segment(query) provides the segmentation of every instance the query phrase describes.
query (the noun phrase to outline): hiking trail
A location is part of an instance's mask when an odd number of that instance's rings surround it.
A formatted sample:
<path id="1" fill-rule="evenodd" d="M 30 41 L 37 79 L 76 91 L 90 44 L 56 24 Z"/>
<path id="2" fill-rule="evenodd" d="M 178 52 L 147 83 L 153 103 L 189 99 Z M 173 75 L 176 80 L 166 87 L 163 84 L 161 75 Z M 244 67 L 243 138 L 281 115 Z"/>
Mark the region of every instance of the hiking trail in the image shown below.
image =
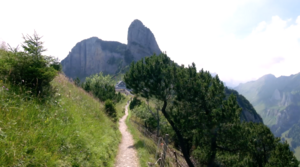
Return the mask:
<path id="1" fill-rule="evenodd" d="M 137 156 L 137 153 L 134 147 L 134 141 L 132 136 L 128 130 L 127 127 L 125 120 L 126 121 L 128 114 L 128 108 L 129 104 L 128 102 L 125 108 L 125 115 L 120 119 L 119 124 L 119 129 L 122 135 L 122 139 L 120 144 L 119 146 L 115 167 L 139 167 L 139 160 Z"/>

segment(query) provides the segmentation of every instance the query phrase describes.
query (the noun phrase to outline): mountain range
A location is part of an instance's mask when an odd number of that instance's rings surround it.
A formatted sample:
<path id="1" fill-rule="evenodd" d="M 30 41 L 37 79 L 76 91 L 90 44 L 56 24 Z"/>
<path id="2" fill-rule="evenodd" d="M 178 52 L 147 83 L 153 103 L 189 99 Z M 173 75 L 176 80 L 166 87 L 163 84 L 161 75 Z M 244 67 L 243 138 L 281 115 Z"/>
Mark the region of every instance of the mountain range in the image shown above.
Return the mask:
<path id="1" fill-rule="evenodd" d="M 300 159 L 300 118 L 300 73 L 294 75 L 288 76 L 283 76 L 276 78 L 274 75 L 270 74 L 264 76 L 255 81 L 248 82 L 233 88 L 243 95 L 249 100 L 256 110 L 262 117 L 266 125 L 270 127 L 274 135 L 288 141 L 293 149 L 295 149 L 298 154 L 296 153 L 297 158 Z"/>

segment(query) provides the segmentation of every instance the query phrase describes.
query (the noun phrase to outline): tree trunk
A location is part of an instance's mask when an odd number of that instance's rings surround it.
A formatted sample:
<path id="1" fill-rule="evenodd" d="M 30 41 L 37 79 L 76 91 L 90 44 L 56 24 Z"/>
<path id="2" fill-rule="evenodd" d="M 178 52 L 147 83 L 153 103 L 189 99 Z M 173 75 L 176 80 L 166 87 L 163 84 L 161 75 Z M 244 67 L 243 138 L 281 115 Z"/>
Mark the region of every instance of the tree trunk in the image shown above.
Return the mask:
<path id="1" fill-rule="evenodd" d="M 185 142 L 180 132 L 175 125 L 175 124 L 171 119 L 169 115 L 166 111 L 167 104 L 167 100 L 166 102 L 165 100 L 162 108 L 162 112 L 163 114 L 170 124 L 175 132 L 179 140 L 179 143 L 182 150 L 182 152 L 186 161 L 189 166 L 190 167 L 194 167 L 194 165 L 190 159 L 189 156 L 189 152 L 188 148 L 186 148 Z"/>
<path id="2" fill-rule="evenodd" d="M 157 139 L 159 136 L 160 124 L 159 111 L 157 108 Z"/>
<path id="3" fill-rule="evenodd" d="M 216 141 L 216 132 L 214 132 L 212 137 L 211 140 L 211 154 L 209 158 L 208 165 L 208 167 L 214 167 L 214 162 L 216 154 L 216 150 L 217 146 Z"/>

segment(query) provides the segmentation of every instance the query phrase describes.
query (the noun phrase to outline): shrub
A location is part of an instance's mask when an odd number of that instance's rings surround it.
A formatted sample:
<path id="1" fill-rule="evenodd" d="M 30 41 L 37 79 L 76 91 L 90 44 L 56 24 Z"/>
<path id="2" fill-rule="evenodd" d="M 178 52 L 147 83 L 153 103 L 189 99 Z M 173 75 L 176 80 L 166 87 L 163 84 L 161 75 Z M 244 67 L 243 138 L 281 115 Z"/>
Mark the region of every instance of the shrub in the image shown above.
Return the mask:
<path id="1" fill-rule="evenodd" d="M 23 51 L 18 51 L 18 48 L 12 49 L 11 47 L 10 51 L 1 52 L 0 60 L 1 64 L 0 71 L 1 78 L 9 82 L 12 86 L 20 85 L 31 91 L 33 95 L 45 94 L 49 93 L 51 88 L 50 83 L 54 78 L 57 74 L 57 72 L 51 65 L 54 60 L 52 57 L 42 55 L 42 52 L 46 51 L 43 46 L 43 42 L 40 41 L 41 37 L 38 36 L 36 32 L 35 32 L 32 38 L 30 35 L 23 36 L 24 42 L 22 45 Z"/>
<path id="2" fill-rule="evenodd" d="M 134 109 L 134 108 L 139 106 L 140 104 L 141 106 L 141 100 L 140 100 L 135 96 L 132 101 L 131 101 L 129 106 L 130 110 Z"/>
<path id="3" fill-rule="evenodd" d="M 98 74 L 96 74 L 86 78 L 84 83 L 82 84 L 82 88 L 88 92 L 92 92 L 95 97 L 102 101 L 106 101 L 108 99 L 113 100 L 114 102 L 118 102 L 123 99 L 121 98 L 123 97 L 120 93 L 116 93 L 114 85 L 113 86 L 114 81 L 110 75 L 108 75 L 104 76 L 102 72 Z"/>
<path id="4" fill-rule="evenodd" d="M 105 110 L 107 114 L 115 120 L 116 120 L 117 116 L 116 109 L 114 103 L 109 99 L 105 101 Z"/>

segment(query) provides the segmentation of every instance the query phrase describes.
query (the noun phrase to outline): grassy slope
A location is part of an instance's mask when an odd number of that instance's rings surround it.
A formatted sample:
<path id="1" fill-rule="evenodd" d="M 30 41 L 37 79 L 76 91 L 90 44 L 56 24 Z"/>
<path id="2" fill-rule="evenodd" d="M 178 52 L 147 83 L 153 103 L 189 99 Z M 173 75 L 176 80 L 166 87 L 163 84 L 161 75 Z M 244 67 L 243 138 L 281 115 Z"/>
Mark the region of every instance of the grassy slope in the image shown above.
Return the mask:
<path id="1" fill-rule="evenodd" d="M 36 99 L 33 99 L 24 95 L 15 95 L 9 90 L 4 89 L 2 86 L 9 86 L 0 83 L 0 151 L 0 166 L 32 166 L 36 165 L 40 166 L 113 166 L 118 147 L 121 137 L 116 124 L 109 119 L 103 112 L 103 105 L 84 91 L 70 83 L 64 76 L 60 75 L 53 80 L 52 85 L 56 88 L 58 93 L 57 97 L 42 104 Z M 118 106 L 118 116 L 123 115 Z"/>

